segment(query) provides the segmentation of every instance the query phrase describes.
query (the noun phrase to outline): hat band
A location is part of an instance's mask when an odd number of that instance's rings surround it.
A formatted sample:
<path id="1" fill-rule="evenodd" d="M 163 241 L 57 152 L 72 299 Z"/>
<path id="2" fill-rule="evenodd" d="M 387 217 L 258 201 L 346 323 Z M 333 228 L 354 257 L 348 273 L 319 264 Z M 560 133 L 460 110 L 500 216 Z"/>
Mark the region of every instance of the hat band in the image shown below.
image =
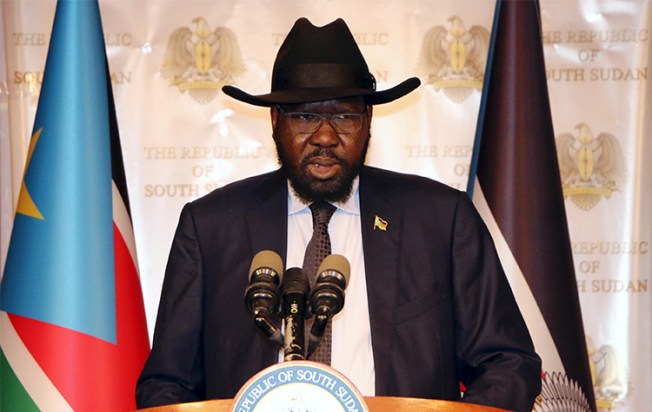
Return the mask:
<path id="1" fill-rule="evenodd" d="M 296 65 L 286 69 L 278 70 L 273 74 L 273 78 L 272 91 L 305 89 L 318 88 L 357 88 L 368 89 L 373 92 L 376 88 L 376 82 L 374 76 L 367 72 L 361 72 L 350 65 L 342 64 L 325 64 L 317 63 L 315 64 L 304 64 Z"/>

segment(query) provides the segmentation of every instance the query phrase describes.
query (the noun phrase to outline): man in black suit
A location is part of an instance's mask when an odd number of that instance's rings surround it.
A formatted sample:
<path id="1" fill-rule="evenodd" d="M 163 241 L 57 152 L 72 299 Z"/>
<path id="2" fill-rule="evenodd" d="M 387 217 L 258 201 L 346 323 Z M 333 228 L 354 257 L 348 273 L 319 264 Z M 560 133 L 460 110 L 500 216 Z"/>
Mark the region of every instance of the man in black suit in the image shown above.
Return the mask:
<path id="1" fill-rule="evenodd" d="M 279 347 L 257 329 L 243 302 L 252 257 L 261 250 L 273 250 L 285 259 L 287 267 L 299 265 L 312 230 L 309 203 L 325 200 L 337 207 L 328 227 L 334 251 L 350 259 L 352 271 L 344 310 L 333 319 L 332 366 L 351 378 L 365 396 L 404 396 L 462 401 L 516 410 L 530 410 L 540 389 L 541 365 L 502 269 L 490 235 L 466 194 L 424 177 L 402 174 L 363 165 L 369 141 L 373 106 L 393 101 L 418 87 L 419 79 L 411 78 L 389 90 L 375 91 L 376 84 L 346 24 L 341 18 L 319 29 L 303 18 L 297 21 L 279 50 L 272 75 L 272 92 L 255 96 L 228 85 L 222 90 L 233 98 L 255 105 L 270 107 L 273 135 L 281 165 L 280 170 L 232 183 L 184 206 L 167 264 L 152 351 L 137 385 L 138 407 L 220 398 L 231 398 L 252 375 L 280 360 Z"/>

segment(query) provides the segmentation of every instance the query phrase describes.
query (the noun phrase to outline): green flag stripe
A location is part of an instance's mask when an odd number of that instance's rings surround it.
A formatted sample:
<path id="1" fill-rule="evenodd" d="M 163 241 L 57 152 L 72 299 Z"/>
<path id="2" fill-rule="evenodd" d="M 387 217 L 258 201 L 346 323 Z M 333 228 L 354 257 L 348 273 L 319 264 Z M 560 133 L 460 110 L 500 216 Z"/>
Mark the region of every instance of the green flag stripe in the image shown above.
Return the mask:
<path id="1" fill-rule="evenodd" d="M 39 409 L 26 391 L 5 357 L 4 351 L 0 350 L 0 382 L 3 382 L 0 386 L 0 410 L 8 412 L 20 411 L 22 412 L 39 411 Z"/>

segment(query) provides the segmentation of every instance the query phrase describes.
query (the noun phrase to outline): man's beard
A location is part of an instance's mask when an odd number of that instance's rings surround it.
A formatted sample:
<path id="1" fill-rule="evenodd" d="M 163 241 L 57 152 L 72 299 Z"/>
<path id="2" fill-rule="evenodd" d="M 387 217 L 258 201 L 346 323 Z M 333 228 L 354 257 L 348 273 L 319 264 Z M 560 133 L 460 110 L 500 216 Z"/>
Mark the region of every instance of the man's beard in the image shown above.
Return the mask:
<path id="1" fill-rule="evenodd" d="M 302 158 L 298 170 L 292 168 L 288 158 L 280 145 L 276 145 L 278 158 L 281 165 L 287 173 L 290 184 L 296 195 L 303 201 L 308 204 L 318 200 L 324 200 L 332 203 L 337 202 L 346 202 L 352 194 L 353 183 L 358 175 L 361 167 L 365 160 L 369 143 L 368 139 L 358 159 L 355 163 L 348 163 L 337 155 L 330 149 L 326 148 L 316 149 L 308 155 Z M 314 177 L 307 172 L 307 166 L 312 158 L 318 156 L 329 157 L 337 160 L 342 169 L 338 175 L 328 179 L 318 179 Z"/>

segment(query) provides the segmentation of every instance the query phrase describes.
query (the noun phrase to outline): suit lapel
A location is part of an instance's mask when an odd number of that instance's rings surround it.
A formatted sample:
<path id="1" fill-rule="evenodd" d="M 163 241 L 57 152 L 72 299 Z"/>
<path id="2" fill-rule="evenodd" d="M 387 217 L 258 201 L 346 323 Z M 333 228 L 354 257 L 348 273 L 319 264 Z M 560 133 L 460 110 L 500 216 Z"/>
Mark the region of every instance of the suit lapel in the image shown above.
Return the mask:
<path id="1" fill-rule="evenodd" d="M 287 245 L 287 200 L 288 196 L 286 175 L 280 170 L 265 175 L 252 190 L 252 207 L 247 214 L 248 235 L 252 246 L 252 256 L 262 250 L 271 250 L 277 253 L 285 260 Z"/>
<path id="2" fill-rule="evenodd" d="M 390 365 L 388 361 L 391 357 L 393 345 L 392 315 L 396 304 L 396 290 L 399 259 L 399 247 L 403 209 L 395 201 L 399 189 L 381 178 L 373 168 L 363 167 L 360 174 L 360 196 L 362 235 L 369 307 L 376 380 L 376 395 L 387 393 L 390 373 Z"/>

